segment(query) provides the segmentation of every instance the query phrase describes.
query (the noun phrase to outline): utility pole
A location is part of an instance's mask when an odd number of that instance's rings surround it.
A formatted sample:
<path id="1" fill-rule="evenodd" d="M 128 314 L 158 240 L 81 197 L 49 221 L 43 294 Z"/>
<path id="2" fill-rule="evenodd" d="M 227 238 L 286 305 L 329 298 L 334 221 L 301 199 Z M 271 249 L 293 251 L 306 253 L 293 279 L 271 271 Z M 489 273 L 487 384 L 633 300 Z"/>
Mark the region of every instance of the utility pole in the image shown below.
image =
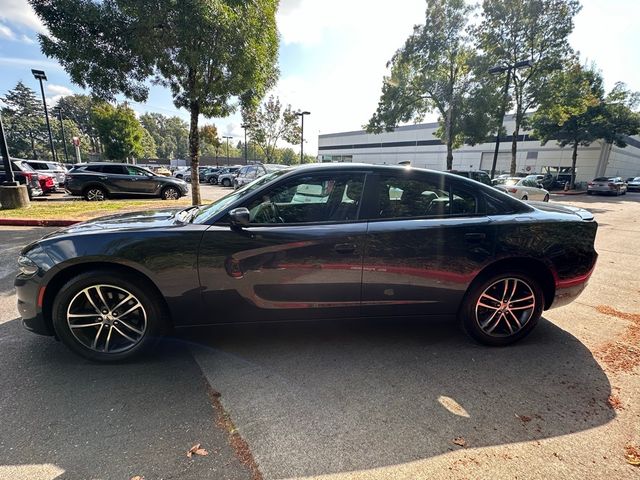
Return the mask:
<path id="1" fill-rule="evenodd" d="M 301 117 L 301 142 L 300 161 L 301 166 L 304 162 L 304 155 L 303 151 L 304 139 L 304 116 L 306 115 L 310 115 L 310 111 L 303 111 L 299 112 L 296 112 L 295 115 Z"/>
<path id="2" fill-rule="evenodd" d="M 243 123 L 240 127 L 244 129 L 244 155 L 245 165 L 249 164 L 248 163 L 248 157 L 247 136 L 247 129 L 252 125 L 246 124 L 248 123 Z"/>
<path id="3" fill-rule="evenodd" d="M 231 165 L 230 164 L 229 149 L 229 140 L 233 138 L 232 136 L 224 136 L 221 138 L 226 139 L 226 148 L 227 166 Z"/>
<path id="4" fill-rule="evenodd" d="M 51 151 L 52 152 L 53 162 L 57 161 L 57 159 L 53 141 L 53 138 L 50 124 L 44 91 L 43 80 L 46 81 L 47 79 L 45 72 L 41 70 L 32 69 L 31 71 L 34 76 L 34 78 L 38 80 L 40 84 L 41 92 L 45 115 Z"/>

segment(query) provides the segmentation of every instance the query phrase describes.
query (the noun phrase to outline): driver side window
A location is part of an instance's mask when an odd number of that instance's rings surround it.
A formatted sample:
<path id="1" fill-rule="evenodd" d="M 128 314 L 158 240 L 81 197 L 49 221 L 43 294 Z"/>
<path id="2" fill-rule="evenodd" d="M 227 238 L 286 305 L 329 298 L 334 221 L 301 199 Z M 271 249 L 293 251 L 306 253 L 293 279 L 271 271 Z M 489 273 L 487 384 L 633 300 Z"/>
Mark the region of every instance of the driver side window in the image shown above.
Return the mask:
<path id="1" fill-rule="evenodd" d="M 357 173 L 342 175 L 312 175 L 297 177 L 277 186 L 266 192 L 246 206 L 250 212 L 250 223 L 255 224 L 290 224 L 353 221 L 357 219 L 361 201 L 364 181 L 364 174 Z"/>

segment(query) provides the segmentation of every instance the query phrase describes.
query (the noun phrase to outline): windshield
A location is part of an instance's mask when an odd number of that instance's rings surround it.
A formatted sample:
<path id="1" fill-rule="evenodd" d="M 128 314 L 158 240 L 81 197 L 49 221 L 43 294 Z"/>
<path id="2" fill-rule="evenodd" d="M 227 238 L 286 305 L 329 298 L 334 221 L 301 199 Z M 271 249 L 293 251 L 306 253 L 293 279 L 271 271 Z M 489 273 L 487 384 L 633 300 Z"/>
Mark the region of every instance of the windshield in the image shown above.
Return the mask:
<path id="1" fill-rule="evenodd" d="M 243 187 L 227 195 L 208 205 L 201 208 L 194 217 L 193 223 L 204 223 L 210 218 L 216 215 L 222 211 L 237 200 L 258 189 L 273 180 L 288 172 L 285 170 L 281 170 L 263 176 L 247 184 Z"/>

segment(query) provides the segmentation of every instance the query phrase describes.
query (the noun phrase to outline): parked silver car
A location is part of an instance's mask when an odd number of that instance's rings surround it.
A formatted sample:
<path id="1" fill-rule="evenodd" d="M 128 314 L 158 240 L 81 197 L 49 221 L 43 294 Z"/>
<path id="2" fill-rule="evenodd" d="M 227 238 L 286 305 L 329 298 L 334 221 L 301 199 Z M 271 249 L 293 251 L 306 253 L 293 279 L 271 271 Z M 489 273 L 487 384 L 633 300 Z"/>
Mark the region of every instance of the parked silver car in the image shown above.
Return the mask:
<path id="1" fill-rule="evenodd" d="M 289 168 L 289 166 L 277 164 L 255 164 L 253 165 L 247 165 L 240 168 L 234 180 L 234 188 L 238 188 L 243 186 L 266 174 Z"/>
<path id="2" fill-rule="evenodd" d="M 503 179 L 498 179 L 498 183 L 494 187 L 511 195 L 512 196 L 521 200 L 532 200 L 548 202 L 549 200 L 549 192 L 541 187 L 535 175 L 523 178 L 517 177 L 510 177 Z"/>
<path id="3" fill-rule="evenodd" d="M 242 166 L 238 165 L 236 166 L 224 167 L 219 173 L 217 177 L 217 184 L 222 186 L 229 187 L 233 186 L 235 177 Z"/>
<path id="4" fill-rule="evenodd" d="M 621 177 L 598 177 L 588 183 L 587 195 L 598 194 L 619 195 L 623 195 L 627 193 L 627 185 Z"/>
<path id="5" fill-rule="evenodd" d="M 59 185 L 64 185 L 67 170 L 62 163 L 50 161 L 34 160 L 27 160 L 26 163 L 39 173 L 47 174 L 53 177 L 57 189 Z"/>
<path id="6" fill-rule="evenodd" d="M 627 181 L 627 190 L 630 191 L 640 191 L 640 177 L 635 177 Z"/>

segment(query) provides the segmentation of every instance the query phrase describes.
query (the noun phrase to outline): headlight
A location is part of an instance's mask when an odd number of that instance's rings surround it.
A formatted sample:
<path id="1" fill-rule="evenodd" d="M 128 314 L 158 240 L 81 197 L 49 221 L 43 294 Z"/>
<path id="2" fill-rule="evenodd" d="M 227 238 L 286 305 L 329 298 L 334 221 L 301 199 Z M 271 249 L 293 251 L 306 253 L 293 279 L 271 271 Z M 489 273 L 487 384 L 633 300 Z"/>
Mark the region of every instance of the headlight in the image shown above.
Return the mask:
<path id="1" fill-rule="evenodd" d="M 18 263 L 19 269 L 22 274 L 26 276 L 33 276 L 38 272 L 39 268 L 31 259 L 25 256 L 21 255 L 18 259 Z"/>

